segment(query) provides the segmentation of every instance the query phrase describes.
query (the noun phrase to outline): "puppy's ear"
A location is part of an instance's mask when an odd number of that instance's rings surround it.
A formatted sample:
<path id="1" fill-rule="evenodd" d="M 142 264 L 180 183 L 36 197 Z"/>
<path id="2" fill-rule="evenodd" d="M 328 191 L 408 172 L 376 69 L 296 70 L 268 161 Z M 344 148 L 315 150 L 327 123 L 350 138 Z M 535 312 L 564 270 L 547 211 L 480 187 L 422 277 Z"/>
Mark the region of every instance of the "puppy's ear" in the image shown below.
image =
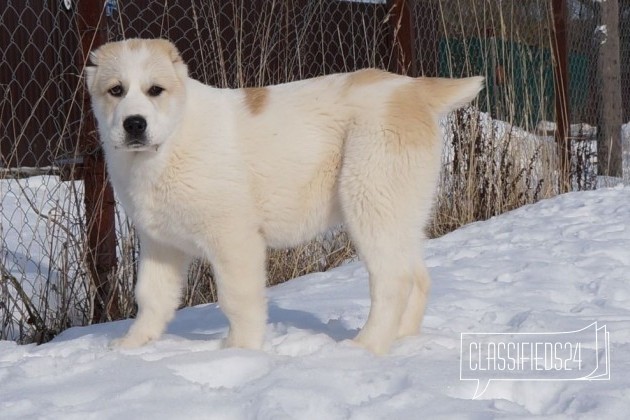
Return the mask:
<path id="1" fill-rule="evenodd" d="M 178 49 L 177 48 L 173 43 L 169 42 L 168 45 L 168 49 L 170 57 L 173 63 L 182 62 L 183 62 L 181 55 Z"/>
<path id="2" fill-rule="evenodd" d="M 187 66 L 180 57 L 178 61 L 174 61 L 173 64 L 175 68 L 177 74 L 181 81 L 184 82 L 188 77 L 188 68 Z"/>
<path id="3" fill-rule="evenodd" d="M 161 43 L 160 47 L 164 49 L 168 55 L 172 62 L 175 68 L 178 75 L 183 82 L 188 76 L 188 70 L 187 66 L 184 62 L 179 51 L 175 45 L 171 42 L 163 39 L 158 41 Z"/>
<path id="4" fill-rule="evenodd" d="M 97 66 L 99 63 L 99 58 L 98 49 L 97 49 L 89 52 L 89 62 L 90 62 L 95 66 Z"/>
<path id="5" fill-rule="evenodd" d="M 84 72 L 86 78 L 85 82 L 89 92 L 92 93 L 95 79 L 96 75 L 97 67 L 93 66 L 87 66 L 89 67 L 85 67 Z"/>
<path id="6" fill-rule="evenodd" d="M 89 62 L 94 65 L 89 66 L 89 64 L 85 67 L 84 72 L 86 79 L 86 85 L 90 94 L 92 94 L 96 75 L 99 58 L 98 49 L 96 50 L 90 51 L 89 56 Z"/>

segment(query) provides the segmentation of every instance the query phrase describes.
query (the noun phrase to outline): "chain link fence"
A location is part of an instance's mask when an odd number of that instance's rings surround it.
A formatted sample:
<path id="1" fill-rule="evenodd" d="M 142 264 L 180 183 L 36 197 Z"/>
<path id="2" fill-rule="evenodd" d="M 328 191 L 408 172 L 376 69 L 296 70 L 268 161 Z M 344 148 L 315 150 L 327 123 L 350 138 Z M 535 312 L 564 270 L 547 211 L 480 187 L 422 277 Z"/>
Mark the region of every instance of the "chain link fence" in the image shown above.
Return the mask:
<path id="1" fill-rule="evenodd" d="M 557 192 L 554 135 L 553 15 L 550 0 L 425 0 L 389 1 L 294 0 L 290 1 L 199 0 L 173 2 L 106 0 L 98 27 L 109 42 L 134 37 L 162 37 L 174 41 L 188 65 L 192 77 L 221 88 L 261 86 L 369 67 L 399 71 L 403 67 L 411 75 L 458 77 L 481 74 L 487 77 L 487 87 L 474 108 L 463 110 L 444 120 L 445 134 L 444 173 L 430 235 L 438 235 L 473 220 L 483 219 Z M 0 234 L 0 339 L 44 342 L 68 326 L 88 324 L 94 319 L 95 281 L 86 262 L 91 251 L 88 247 L 83 159 L 95 150 L 80 137 L 85 119 L 82 85 L 83 52 L 77 4 L 89 0 L 71 0 L 43 2 L 0 0 Z M 592 188 L 593 143 L 600 111 L 598 53 L 602 35 L 598 1 L 566 0 L 568 13 L 569 95 L 572 136 L 588 146 L 574 156 L 576 188 Z M 332 267 L 352 257 L 352 249 L 342 231 L 298 249 L 275 251 L 270 255 L 270 278 L 274 281 Z M 120 317 L 134 314 L 132 290 L 135 279 L 138 244 L 131 225 L 120 208 L 116 207 L 116 264 L 110 276 Z M 620 44 L 625 119 L 630 118 L 630 0 L 619 0 Z M 214 299 L 210 268 L 198 261 L 191 269 L 184 304 L 189 305 Z"/>
<path id="2" fill-rule="evenodd" d="M 367 67 L 389 68 L 391 45 L 389 38 L 391 29 L 388 19 L 389 7 L 383 2 L 307 1 L 266 1 L 252 2 L 237 0 L 228 2 L 210 1 L 193 1 L 189 3 L 139 1 L 118 3 L 108 20 L 108 40 L 112 41 L 135 37 L 163 37 L 174 41 L 190 68 L 191 76 L 214 86 L 227 88 L 248 87 L 279 83 Z"/>
<path id="3" fill-rule="evenodd" d="M 81 81 L 79 65 L 81 55 L 74 13 L 62 7 L 60 2 L 1 1 L 0 6 L 0 272 L 0 339 L 19 339 L 42 342 L 51 337 L 47 332 L 86 322 L 88 286 L 82 268 L 85 223 L 82 216 L 83 195 L 81 182 L 60 182 L 61 167 L 78 155 L 77 132 L 82 119 L 77 100 Z"/>

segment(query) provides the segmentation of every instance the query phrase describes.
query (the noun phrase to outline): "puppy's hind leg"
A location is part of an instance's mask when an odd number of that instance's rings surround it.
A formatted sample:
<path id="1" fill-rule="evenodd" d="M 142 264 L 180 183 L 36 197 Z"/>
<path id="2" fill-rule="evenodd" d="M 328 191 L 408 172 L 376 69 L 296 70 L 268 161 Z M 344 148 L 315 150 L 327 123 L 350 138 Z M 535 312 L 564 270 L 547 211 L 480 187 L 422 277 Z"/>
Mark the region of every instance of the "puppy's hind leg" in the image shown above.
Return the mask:
<path id="1" fill-rule="evenodd" d="M 401 319 L 400 326 L 398 332 L 398 337 L 408 336 L 418 334 L 420 329 L 424 314 L 431 282 L 429 273 L 420 254 L 414 265 L 412 276 L 413 285 L 407 301 L 406 307 Z"/>
<path id="2" fill-rule="evenodd" d="M 388 352 L 392 343 L 397 337 L 400 323 L 412 286 L 412 274 L 408 267 L 408 262 L 392 248 L 380 247 L 377 241 L 382 241 L 384 237 L 378 238 L 373 238 L 366 243 L 366 237 L 357 240 L 361 235 L 353 235 L 358 249 L 368 268 L 371 300 L 371 305 L 367 321 L 355 340 L 360 344 L 377 354 L 384 354 Z"/>
<path id="3" fill-rule="evenodd" d="M 135 292 L 138 305 L 138 314 L 134 322 L 125 336 L 112 342 L 113 347 L 130 348 L 135 348 L 159 337 L 165 329 L 167 324 L 173 317 L 180 302 L 182 285 L 190 259 L 187 255 L 176 249 L 156 242 L 144 236 L 141 239 L 141 245 L 138 280 Z"/>
<path id="4" fill-rule="evenodd" d="M 407 299 L 412 289 L 411 259 L 408 252 L 413 246 L 410 233 L 401 222 L 393 195 L 392 189 L 374 182 L 374 178 L 363 180 L 358 177 L 341 179 L 340 192 L 345 224 L 361 258 L 366 264 L 369 274 L 371 305 L 367 321 L 355 340 L 360 344 L 377 354 L 386 354 L 397 336 L 401 318 L 407 303 Z"/>
<path id="5" fill-rule="evenodd" d="M 423 149 L 413 144 L 400 131 L 373 131 L 382 136 L 369 141 L 364 138 L 349 138 L 346 142 L 346 155 L 341 171 L 339 183 L 339 198 L 342 206 L 344 221 L 361 257 L 365 261 L 370 277 L 371 307 L 366 324 L 356 338 L 358 343 L 378 354 L 387 353 L 392 343 L 398 336 L 403 318 L 406 330 L 414 327 L 404 314 L 411 294 L 423 294 L 415 285 L 415 267 L 418 247 L 421 241 L 423 223 L 430 207 L 430 199 L 424 205 L 421 197 L 430 195 L 431 186 L 426 181 L 430 174 L 424 173 L 427 166 L 418 156 L 422 156 Z M 412 304 L 408 317 L 413 318 L 422 308 Z"/>

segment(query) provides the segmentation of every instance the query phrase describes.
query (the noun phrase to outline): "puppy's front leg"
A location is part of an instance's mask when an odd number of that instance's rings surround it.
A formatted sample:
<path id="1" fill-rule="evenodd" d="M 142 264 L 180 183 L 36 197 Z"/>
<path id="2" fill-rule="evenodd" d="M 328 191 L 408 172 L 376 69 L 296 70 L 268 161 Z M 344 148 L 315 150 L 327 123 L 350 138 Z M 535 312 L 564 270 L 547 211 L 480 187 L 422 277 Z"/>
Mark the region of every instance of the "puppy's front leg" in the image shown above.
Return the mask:
<path id="1" fill-rule="evenodd" d="M 143 235 L 141 239 L 141 245 L 138 281 L 135 292 L 138 305 L 138 314 L 127 334 L 122 338 L 116 340 L 111 344 L 116 347 L 127 348 L 135 348 L 159 337 L 165 329 L 167 324 L 173 317 L 180 302 L 182 285 L 190 259 L 186 254 L 174 248 L 159 243 Z"/>
<path id="2" fill-rule="evenodd" d="M 230 325 L 229 333 L 225 343 L 226 347 L 239 347 L 253 349 L 261 349 L 266 328 L 267 314 L 266 289 L 266 245 L 261 235 L 253 232 L 235 232 L 240 229 L 235 229 L 230 234 L 221 239 L 221 248 L 215 252 L 212 261 L 217 280 L 219 304 L 229 321 Z"/>

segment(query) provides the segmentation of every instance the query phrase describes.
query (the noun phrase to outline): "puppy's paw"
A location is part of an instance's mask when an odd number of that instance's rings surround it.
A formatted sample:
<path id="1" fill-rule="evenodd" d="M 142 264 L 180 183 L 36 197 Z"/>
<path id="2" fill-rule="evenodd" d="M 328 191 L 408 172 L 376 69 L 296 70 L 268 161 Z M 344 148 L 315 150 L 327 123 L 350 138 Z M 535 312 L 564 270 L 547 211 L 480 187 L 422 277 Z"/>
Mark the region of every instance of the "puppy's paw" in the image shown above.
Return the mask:
<path id="1" fill-rule="evenodd" d="M 136 335 L 128 334 L 124 336 L 124 337 L 112 340 L 109 347 L 112 349 L 133 349 L 138 348 L 153 340 L 151 337 L 144 335 Z"/>
<path id="2" fill-rule="evenodd" d="M 263 340 L 262 336 L 252 335 L 238 336 L 234 334 L 231 329 L 226 338 L 223 338 L 221 348 L 241 348 L 253 350 L 259 350 L 262 348 Z"/>
<path id="3" fill-rule="evenodd" d="M 352 340 L 354 344 L 367 350 L 375 354 L 380 356 L 385 355 L 389 352 L 391 346 L 391 342 L 384 342 L 381 340 L 376 340 L 364 334 L 359 333 L 359 335 Z"/>

